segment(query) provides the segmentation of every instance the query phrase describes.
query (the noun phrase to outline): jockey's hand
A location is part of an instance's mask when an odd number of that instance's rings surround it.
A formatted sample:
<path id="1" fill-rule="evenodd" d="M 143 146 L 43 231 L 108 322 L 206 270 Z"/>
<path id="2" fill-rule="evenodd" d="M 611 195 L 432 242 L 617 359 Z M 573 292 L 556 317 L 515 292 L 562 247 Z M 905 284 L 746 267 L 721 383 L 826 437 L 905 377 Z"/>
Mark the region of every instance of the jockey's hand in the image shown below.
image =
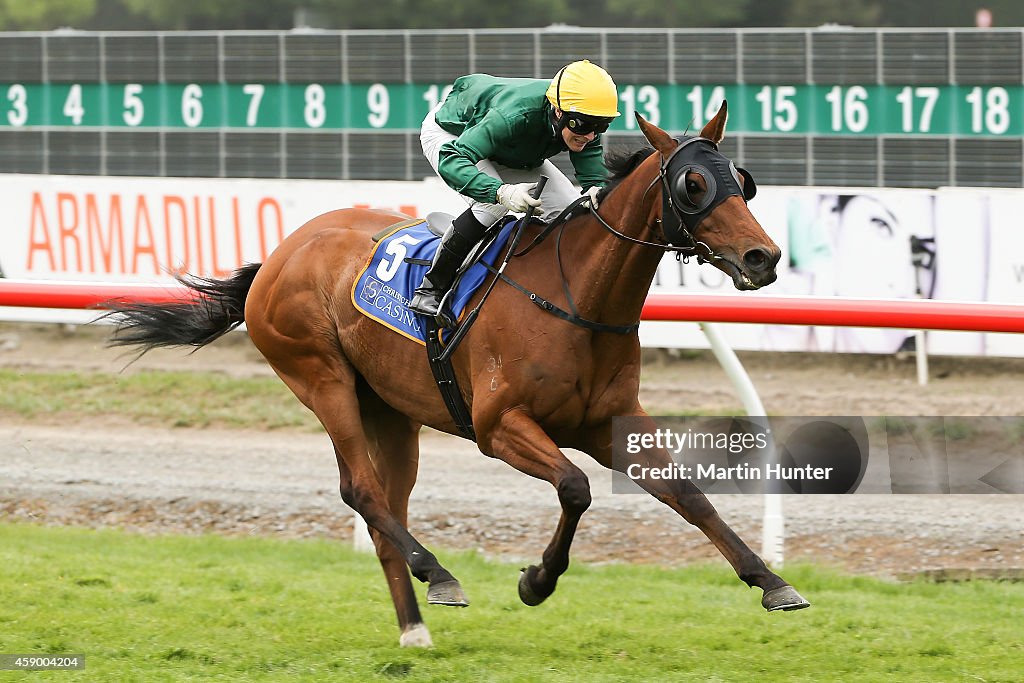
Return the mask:
<path id="1" fill-rule="evenodd" d="M 498 203 L 517 213 L 526 213 L 531 207 L 539 209 L 541 206 L 541 200 L 533 198 L 530 193 L 534 191 L 536 187 L 536 183 L 522 183 L 518 184 L 507 184 L 501 185 L 497 191 L 497 197 Z"/>
<path id="2" fill-rule="evenodd" d="M 589 197 L 589 203 L 593 210 L 598 210 L 598 194 L 602 188 L 598 186 L 593 186 L 582 193 Z"/>

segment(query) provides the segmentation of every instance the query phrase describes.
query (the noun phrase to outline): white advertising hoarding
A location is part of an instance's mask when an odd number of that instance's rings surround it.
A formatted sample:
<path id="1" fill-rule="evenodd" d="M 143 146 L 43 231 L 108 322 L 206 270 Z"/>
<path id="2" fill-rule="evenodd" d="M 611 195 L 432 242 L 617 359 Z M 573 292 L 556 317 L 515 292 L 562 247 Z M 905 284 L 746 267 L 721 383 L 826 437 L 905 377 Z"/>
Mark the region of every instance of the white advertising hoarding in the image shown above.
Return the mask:
<path id="1" fill-rule="evenodd" d="M 465 203 L 439 180 L 414 183 L 206 179 L 166 179 L 23 175 L 3 177 L 0 195 L 6 209 L 0 247 L 0 267 L 6 277 L 14 278 L 127 282 L 173 282 L 173 274 L 183 272 L 212 277 L 223 277 L 244 263 L 263 261 L 289 233 L 320 213 L 343 207 L 377 207 L 419 215 L 432 210 L 460 211 Z"/>
<path id="2" fill-rule="evenodd" d="M 77 281 L 171 283 L 176 272 L 223 278 L 241 264 L 262 261 L 288 234 L 321 213 L 344 207 L 374 207 L 420 216 L 433 211 L 461 212 L 465 202 L 435 177 L 418 182 L 137 178 L 23 175 L 5 175 L 0 190 L 5 215 L 0 234 L 0 273 L 7 278 Z M 839 296 L 870 298 L 927 298 L 1024 304 L 1024 232 L 1016 225 L 1024 210 L 1024 191 L 971 189 L 926 190 L 762 187 L 749 207 L 783 252 L 778 281 L 762 292 L 766 295 Z M 914 331 L 885 329 L 749 325 L 723 325 L 727 339 L 736 349 L 892 353 L 909 347 Z M 710 265 L 679 261 L 669 253 L 659 267 L 651 292 L 735 293 L 731 280 Z M 957 332 L 929 332 L 930 353 L 1024 356 L 1021 336 Z M 708 344 L 695 323 L 643 323 L 640 341 L 650 347 L 705 348 Z M 65 311 L 35 312 L 0 308 L 0 318 L 80 322 L 96 317 L 92 312 Z"/>
<path id="3" fill-rule="evenodd" d="M 990 192 L 987 216 L 990 229 L 988 248 L 988 265 L 985 282 L 986 288 L 986 300 L 999 303 L 1024 304 L 1024 219 L 1024 192 L 1007 190 Z M 1005 356 L 1023 356 L 1021 335 L 989 333 L 985 335 L 985 352 L 990 355 Z"/>

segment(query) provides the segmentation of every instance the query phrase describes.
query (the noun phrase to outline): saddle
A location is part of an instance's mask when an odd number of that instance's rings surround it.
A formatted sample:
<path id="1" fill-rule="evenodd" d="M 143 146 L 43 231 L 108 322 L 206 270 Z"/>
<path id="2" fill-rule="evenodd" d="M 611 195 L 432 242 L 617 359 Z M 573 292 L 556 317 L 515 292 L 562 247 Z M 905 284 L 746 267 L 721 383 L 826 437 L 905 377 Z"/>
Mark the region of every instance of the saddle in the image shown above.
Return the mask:
<path id="1" fill-rule="evenodd" d="M 452 224 L 454 220 L 454 215 L 444 212 L 430 212 L 425 219 L 426 223 L 431 233 L 440 238 Z M 375 243 L 379 242 L 385 236 L 393 232 L 398 228 L 414 224 L 420 222 L 420 218 L 413 221 L 402 221 L 391 225 L 379 231 L 373 235 L 371 239 Z"/>
<path id="2" fill-rule="evenodd" d="M 423 220 L 406 220 L 391 225 L 371 236 L 377 245 L 371 258 L 353 284 L 353 301 L 357 309 L 393 330 L 425 345 L 431 370 L 443 399 L 460 432 L 469 439 L 476 441 L 471 414 L 462 397 L 451 362 L 451 355 L 475 320 L 479 306 L 460 319 L 461 312 L 489 272 L 497 272 L 493 266 L 501 250 L 511 239 L 515 220 L 512 216 L 498 223 L 487 231 L 480 243 L 472 249 L 458 270 L 453 284 L 441 302 L 441 309 L 451 311 L 456 322 L 442 329 L 434 318 L 415 314 L 406 307 L 425 269 L 431 265 L 435 246 L 439 248 L 436 240 L 423 238 L 428 234 L 441 239 L 452 224 L 455 216 L 441 212 L 432 212 Z M 392 260 L 381 263 L 379 253 L 391 254 Z M 377 281 L 372 275 L 384 272 L 387 280 Z M 403 240 L 402 244 L 393 247 L 392 242 Z M 401 259 L 401 266 L 393 261 L 396 257 Z"/>
<path id="3" fill-rule="evenodd" d="M 471 414 L 460 391 L 451 362 L 452 355 L 474 322 L 490 292 L 499 280 L 526 294 L 533 303 L 543 310 L 567 321 L 600 331 L 623 333 L 635 330 L 635 326 L 621 328 L 583 320 L 577 314 L 564 311 L 504 275 L 505 266 L 514 253 L 518 256 L 530 251 L 584 204 L 588 197 L 582 196 L 570 205 L 550 224 L 528 215 L 522 222 L 510 216 L 490 228 L 481 241 L 469 254 L 457 272 L 455 281 L 441 303 L 441 310 L 452 310 L 458 315 L 458 307 L 465 305 L 488 272 L 495 275 L 477 305 L 459 320 L 454 330 L 442 329 L 434 318 L 420 315 L 408 316 L 418 329 L 420 320 L 425 323 L 422 336 L 410 334 L 384 323 L 408 337 L 425 343 L 430 367 L 445 404 L 461 434 L 472 441 L 476 440 Z M 455 216 L 442 212 L 432 212 L 423 220 L 404 221 L 390 226 L 373 235 L 373 241 L 377 242 L 405 228 L 424 223 L 432 235 L 442 237 L 452 224 Z M 520 253 L 515 250 L 526 224 L 532 221 L 545 226 Z M 432 259 L 406 256 L 401 260 L 408 266 L 430 267 Z M 499 252 L 507 244 L 511 244 L 503 263 L 496 267 L 494 262 Z M 358 277 L 353 289 L 353 299 L 359 309 L 359 298 L 355 295 L 361 281 Z M 461 288 L 464 280 L 476 281 L 474 286 Z M 457 304 L 449 307 L 451 299 Z M 412 313 L 403 307 L 404 314 Z"/>

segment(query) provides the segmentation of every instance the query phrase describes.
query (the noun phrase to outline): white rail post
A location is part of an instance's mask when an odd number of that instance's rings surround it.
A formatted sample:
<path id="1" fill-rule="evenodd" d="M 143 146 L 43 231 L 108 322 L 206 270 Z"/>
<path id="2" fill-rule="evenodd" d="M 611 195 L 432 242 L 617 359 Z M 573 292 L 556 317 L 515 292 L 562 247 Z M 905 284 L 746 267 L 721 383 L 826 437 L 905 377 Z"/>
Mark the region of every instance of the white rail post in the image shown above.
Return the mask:
<path id="1" fill-rule="evenodd" d="M 369 532 L 368 526 L 362 516 L 357 512 L 353 510 L 353 550 L 360 552 L 364 552 L 375 553 L 375 547 Z"/>
<path id="2" fill-rule="evenodd" d="M 915 345 L 915 354 L 918 384 L 925 387 L 928 383 L 928 368 L 927 345 L 927 336 L 925 330 L 919 330 L 916 332 Z"/>
<path id="3" fill-rule="evenodd" d="M 733 384 L 749 417 L 767 417 L 763 404 L 748 374 L 731 347 L 715 324 L 703 322 L 698 324 L 708 340 L 714 355 Z M 784 561 L 784 544 L 785 530 L 782 494 L 765 494 L 762 536 L 762 560 L 775 567 L 782 568 Z M 770 432 L 766 452 L 767 458 L 776 458 L 774 441 Z"/>

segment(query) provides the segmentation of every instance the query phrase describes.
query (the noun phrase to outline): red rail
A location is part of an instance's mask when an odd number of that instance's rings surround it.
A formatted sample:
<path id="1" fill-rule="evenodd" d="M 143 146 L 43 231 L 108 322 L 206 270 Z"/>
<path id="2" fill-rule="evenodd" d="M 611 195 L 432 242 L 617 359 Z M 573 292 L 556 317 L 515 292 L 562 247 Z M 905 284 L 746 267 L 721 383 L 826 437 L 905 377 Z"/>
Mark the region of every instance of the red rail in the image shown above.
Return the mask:
<path id="1" fill-rule="evenodd" d="M 1024 305 L 892 299 L 883 300 L 832 298 L 776 297 L 745 295 L 651 294 L 645 304 L 641 319 L 651 321 L 689 321 L 836 326 L 882 327 L 1024 333 Z M 189 290 L 173 285 L 157 285 L 38 281 L 0 279 L 0 305 L 39 308 L 80 309 L 96 308 L 111 300 L 150 302 L 178 301 L 190 298 Z"/>
<path id="2" fill-rule="evenodd" d="M 0 279 L 0 306 L 60 309 L 82 309 L 99 308 L 103 304 L 112 300 L 160 303 L 190 299 L 189 290 L 176 285 L 118 284 L 83 282 L 66 282 Z"/>
<path id="3" fill-rule="evenodd" d="M 857 299 L 826 297 L 815 298 L 726 295 L 652 294 L 647 298 L 641 319 L 665 321 L 690 320 L 708 322 L 733 322 L 830 326 L 880 327 L 995 332 L 1024 332 L 1024 305 L 905 299 Z"/>

